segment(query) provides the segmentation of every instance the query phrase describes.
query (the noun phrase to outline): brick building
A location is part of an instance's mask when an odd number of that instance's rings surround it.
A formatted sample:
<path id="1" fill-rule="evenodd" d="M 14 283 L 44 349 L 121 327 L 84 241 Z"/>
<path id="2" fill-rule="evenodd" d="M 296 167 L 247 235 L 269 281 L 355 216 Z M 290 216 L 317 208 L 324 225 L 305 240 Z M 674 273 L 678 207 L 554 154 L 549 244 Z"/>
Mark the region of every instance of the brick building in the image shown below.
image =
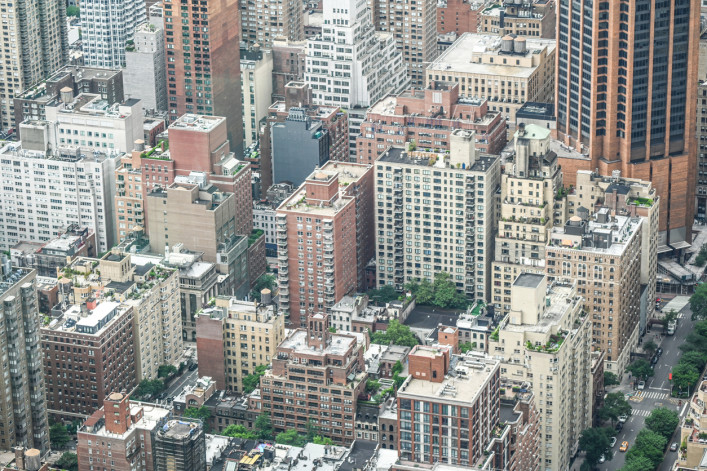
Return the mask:
<path id="1" fill-rule="evenodd" d="M 50 413 L 60 416 L 65 413 L 75 417 L 75 414 L 90 415 L 99 408 L 110 391 L 130 391 L 136 386 L 136 352 L 134 346 L 133 321 L 133 309 L 111 301 L 105 301 L 99 304 L 92 302 L 80 305 L 73 305 L 61 312 L 53 313 L 54 317 L 50 324 L 41 329 L 42 347 L 44 354 L 44 368 L 47 386 L 47 406 Z"/>
<path id="2" fill-rule="evenodd" d="M 486 5 L 487 1 L 463 0 L 445 0 L 437 3 L 437 33 L 442 34 L 453 32 L 459 35 L 467 32 L 476 33 L 479 29 L 478 16 L 480 12 Z"/>
<path id="3" fill-rule="evenodd" d="M 312 314 L 307 317 L 307 327 L 294 330 L 278 347 L 272 366 L 261 378 L 260 387 L 262 410 L 269 413 L 276 433 L 292 429 L 302 434 L 306 434 L 308 424 L 315 426 L 321 436 L 331 438 L 334 444 L 351 444 L 354 440 L 355 416 L 358 398 L 364 391 L 367 377 L 363 357 L 366 339 L 363 334 L 342 334 L 330 332 L 328 314 Z"/>
<path id="4" fill-rule="evenodd" d="M 514 34 L 519 36 L 536 37 L 551 39 L 555 39 L 556 7 L 554 0 L 536 0 L 530 3 L 524 3 L 511 0 L 504 0 L 503 5 L 493 4 L 482 9 L 478 17 L 479 28 L 480 32 L 504 36 L 508 34 Z"/>
<path id="5" fill-rule="evenodd" d="M 424 90 L 414 89 L 407 90 L 397 95 L 390 95 L 382 99 L 367 110 L 365 120 L 361 125 L 361 131 L 356 140 L 356 150 L 358 163 L 373 163 L 384 150 L 390 146 L 402 147 L 412 142 L 419 149 L 445 151 L 450 149 L 450 135 L 454 129 L 472 130 L 476 132 L 475 145 L 479 153 L 498 154 L 506 144 L 506 124 L 501 113 L 497 111 L 490 111 L 487 100 L 460 97 L 460 83 L 435 81 L 431 81 Z"/>
<path id="6" fill-rule="evenodd" d="M 292 81 L 302 81 L 304 77 L 306 58 L 306 41 L 289 41 L 283 38 L 278 38 L 273 41 L 272 47 L 273 63 L 273 94 L 272 98 L 274 102 L 286 99 L 286 95 L 285 86 Z"/>

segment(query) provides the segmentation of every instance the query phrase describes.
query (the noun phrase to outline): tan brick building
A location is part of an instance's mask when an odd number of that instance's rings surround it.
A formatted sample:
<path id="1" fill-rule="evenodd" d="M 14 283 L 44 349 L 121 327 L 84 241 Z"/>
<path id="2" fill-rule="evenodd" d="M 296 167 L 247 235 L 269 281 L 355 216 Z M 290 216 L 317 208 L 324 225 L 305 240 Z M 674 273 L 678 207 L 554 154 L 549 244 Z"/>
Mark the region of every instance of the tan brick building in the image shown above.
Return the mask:
<path id="1" fill-rule="evenodd" d="M 555 39 L 556 7 L 554 0 L 536 0 L 531 3 L 512 0 L 507 0 L 500 4 L 496 3 L 488 6 L 482 10 L 478 16 L 479 32 L 501 35 L 514 34 L 520 36 Z"/>
<path id="2" fill-rule="evenodd" d="M 477 33 L 479 29 L 478 17 L 480 12 L 486 5 L 487 1 L 463 0 L 446 0 L 437 3 L 437 34 L 443 34 L 453 32 L 459 35 L 469 32 L 472 33 Z"/>

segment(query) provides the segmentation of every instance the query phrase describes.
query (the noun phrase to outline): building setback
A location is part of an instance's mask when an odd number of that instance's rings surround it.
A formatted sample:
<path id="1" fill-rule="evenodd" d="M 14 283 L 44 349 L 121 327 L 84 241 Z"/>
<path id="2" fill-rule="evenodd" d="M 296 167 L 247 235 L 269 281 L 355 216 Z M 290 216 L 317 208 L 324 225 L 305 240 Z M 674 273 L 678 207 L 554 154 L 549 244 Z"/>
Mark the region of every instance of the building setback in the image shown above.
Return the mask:
<path id="1" fill-rule="evenodd" d="M 186 24 L 178 21 L 182 16 L 181 3 L 171 0 L 164 0 L 166 59 L 169 120 L 174 121 L 185 113 L 212 116 L 222 116 L 227 118 L 227 138 L 236 155 L 242 155 L 243 147 L 240 77 L 240 63 L 238 56 L 240 41 L 240 20 L 238 0 L 225 0 L 217 2 L 192 3 L 185 5 L 187 9 Z"/>
<path id="2" fill-rule="evenodd" d="M 125 94 L 130 97 L 139 98 L 142 102 L 142 107 L 148 110 L 167 111 L 167 85 L 165 63 L 165 50 L 163 26 L 161 21 L 145 22 L 136 28 L 133 39 L 126 45 L 125 60 L 125 67 L 123 71 Z"/>
<path id="3" fill-rule="evenodd" d="M 696 117 L 700 23 L 700 0 L 681 0 L 676 3 L 647 0 L 631 0 L 627 2 L 593 2 L 585 0 L 572 0 L 559 3 L 558 19 L 556 87 L 557 130 L 559 139 L 586 154 L 582 159 L 562 159 L 560 163 L 566 174 L 566 184 L 573 184 L 577 170 L 598 170 L 599 175 L 609 175 L 616 169 L 625 177 L 651 181 L 662 201 L 660 209 L 660 245 L 668 244 L 679 251 L 689 246 L 694 218 L 695 184 L 694 172 L 697 167 Z M 572 37 L 571 33 L 581 29 L 584 33 L 580 39 Z"/>
<path id="4" fill-rule="evenodd" d="M 2 366 L 0 402 L 0 449 L 9 450 L 15 446 L 20 446 L 39 449 L 43 454 L 49 451 L 49 432 L 44 371 L 42 367 L 42 353 L 39 338 L 40 323 L 36 287 L 36 271 L 27 269 L 14 268 L 3 254 L 0 270 L 0 312 L 3 318 L 0 324 L 0 346 L 7 356 Z"/>
<path id="5" fill-rule="evenodd" d="M 376 184 L 375 194 L 377 265 L 376 279 L 379 286 L 390 284 L 400 291 L 406 283 L 416 279 L 433 280 L 435 273 L 448 272 L 457 288 L 471 300 L 487 300 L 490 293 L 490 275 L 495 219 L 494 197 L 500 182 L 500 160 L 497 156 L 477 157 L 474 131 L 455 130 L 450 136 L 450 154 L 443 154 L 419 152 L 390 148 L 375 162 Z"/>
<path id="6" fill-rule="evenodd" d="M 147 18 L 147 11 L 145 0 L 123 0 L 115 5 L 99 0 L 84 0 L 80 2 L 83 61 L 88 65 L 94 67 L 119 68 L 125 65 L 126 48 L 128 41 L 133 39 L 137 26 L 145 22 Z"/>

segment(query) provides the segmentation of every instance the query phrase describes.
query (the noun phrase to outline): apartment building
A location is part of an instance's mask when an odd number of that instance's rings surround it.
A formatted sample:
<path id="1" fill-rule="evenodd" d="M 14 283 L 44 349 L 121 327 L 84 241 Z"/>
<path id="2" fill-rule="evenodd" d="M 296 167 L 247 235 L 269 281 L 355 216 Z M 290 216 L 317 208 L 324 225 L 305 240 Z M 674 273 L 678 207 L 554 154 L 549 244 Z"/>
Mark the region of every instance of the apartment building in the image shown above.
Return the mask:
<path id="1" fill-rule="evenodd" d="M 143 137 L 143 113 L 140 99 L 129 99 L 122 103 L 109 104 L 108 100 L 104 100 L 98 94 L 81 93 L 73 98 L 73 91 L 66 89 L 61 94 L 61 101 L 49 103 L 45 108 L 46 122 L 28 122 L 38 127 L 44 125 L 47 146 L 40 150 L 56 149 L 60 147 L 74 147 L 92 151 L 122 153 L 132 151 L 134 142 Z M 23 142 L 34 142 L 37 138 L 35 133 L 31 134 L 28 128 L 24 128 Z"/>
<path id="2" fill-rule="evenodd" d="M 553 102 L 554 87 L 555 40 L 507 36 L 502 37 L 473 33 L 464 33 L 449 48 L 427 67 L 427 85 L 434 81 L 460 82 L 460 96 L 488 100 L 490 110 L 502 112 L 511 126 L 516 121 L 515 112 L 526 102 Z"/>
<path id="3" fill-rule="evenodd" d="M 486 1 L 463 0 L 441 0 L 437 2 L 437 33 L 443 35 L 452 32 L 459 36 L 465 32 L 477 33 L 479 29 L 478 16 L 487 3 Z"/>
<path id="4" fill-rule="evenodd" d="M 545 274 L 523 273 L 516 278 L 512 287 L 511 309 L 490 339 L 489 354 L 503 358 L 500 370 L 500 382 L 507 396 L 512 396 L 513 389 L 533 392 L 539 413 L 540 469 L 548 471 L 563 470 L 569 467 L 571 457 L 576 453 L 581 432 L 592 425 L 592 407 L 593 399 L 590 350 L 592 321 L 583 309 L 583 299 L 578 293 L 576 284 L 565 285 L 555 282 L 549 285 Z"/>
<path id="5" fill-rule="evenodd" d="M 130 402 L 128 394 L 113 392 L 103 399 L 103 406 L 86 419 L 77 432 L 77 445 L 78 467 L 79 471 L 89 471 L 100 467 L 104 464 L 114 469 L 128 469 L 138 471 L 156 471 L 155 437 L 158 431 L 164 427 L 172 415 L 171 410 L 152 405 L 148 405 L 136 402 Z"/>
<path id="6" fill-rule="evenodd" d="M 41 328 L 41 338 L 44 361 L 44 369 L 47 385 L 47 407 L 52 414 L 72 416 L 76 414 L 89 415 L 98 409 L 110 391 L 131 390 L 137 385 L 136 374 L 136 351 L 134 345 L 133 308 L 106 300 L 100 303 L 93 301 L 80 305 L 76 304 L 52 313 L 53 319 L 49 324 Z"/>
<path id="7" fill-rule="evenodd" d="M 375 198 L 377 265 L 376 279 L 379 286 L 390 284 L 400 291 L 405 284 L 415 279 L 433 280 L 435 273 L 446 272 L 450 274 L 458 289 L 471 300 L 487 300 L 490 295 L 491 257 L 495 227 L 494 199 L 500 183 L 500 159 L 496 156 L 477 156 L 474 131 L 454 130 L 450 136 L 450 154 L 426 153 L 390 148 L 375 162 L 376 183 Z"/>
<path id="8" fill-rule="evenodd" d="M 553 0 L 536 0 L 529 2 L 514 0 L 506 0 L 502 4 L 494 3 L 481 10 L 478 19 L 480 32 L 488 34 L 496 34 L 500 36 L 511 34 L 528 37 L 555 39 L 556 5 Z"/>
<path id="9" fill-rule="evenodd" d="M 26 150 L 16 143 L 9 143 L 0 149 L 0 178 L 4 182 L 14 182 L 10 185 L 6 184 L 0 194 L 0 249 L 8 250 L 20 241 L 47 242 L 71 225 L 90 228 L 96 235 L 98 251 L 106 251 L 115 244 L 115 236 L 113 206 L 115 157 L 104 153 L 88 153 L 84 156 L 78 152 L 65 152 L 59 148 L 54 155 L 48 155 L 44 152 Z"/>
<path id="10" fill-rule="evenodd" d="M 499 154 L 506 143 L 506 122 L 499 111 L 490 111 L 486 100 L 464 98 L 459 96 L 459 83 L 432 81 L 422 90 L 413 88 L 396 95 L 389 95 L 377 102 L 367 110 L 365 120 L 361 125 L 361 132 L 356 139 L 357 162 L 362 163 L 373 163 L 386 148 L 392 146 L 396 147 L 413 146 L 419 150 L 438 151 L 449 151 L 449 136 L 454 129 L 475 131 L 476 148 L 479 153 Z"/>
<path id="11" fill-rule="evenodd" d="M 562 226 L 566 220 L 567 206 L 562 188 L 562 178 L 557 155 L 553 150 L 549 130 L 533 124 L 520 123 L 514 135 L 513 152 L 505 158 L 505 171 L 501 178 L 500 215 L 495 243 L 495 252 L 493 266 L 493 304 L 498 313 L 504 315 L 510 310 L 512 286 L 519 274 L 526 272 L 545 273 L 545 247 L 549 241 L 548 231 L 555 226 Z"/>
<path id="12" fill-rule="evenodd" d="M 323 312 L 307 316 L 306 328 L 295 329 L 282 341 L 272 362 L 272 368 L 261 377 L 260 388 L 262 410 L 269 413 L 276 432 L 293 429 L 302 434 L 306 433 L 309 424 L 314 425 L 321 436 L 330 438 L 335 444 L 351 444 L 354 440 L 355 415 L 359 396 L 363 394 L 367 377 L 362 353 L 366 347 L 366 337 L 362 334 L 343 334 L 330 332 L 329 316 Z"/>
<path id="13" fill-rule="evenodd" d="M 81 93 L 87 93 L 99 95 L 110 104 L 124 102 L 123 79 L 122 71 L 114 69 L 97 68 L 82 66 L 65 66 L 55 72 L 47 79 L 25 90 L 14 98 L 14 122 L 18 125 L 27 120 L 41 121 L 46 119 L 45 109 L 47 105 L 51 106 L 61 98 L 60 91 L 66 87 L 70 88 L 75 96 Z"/>
<path id="14" fill-rule="evenodd" d="M 36 271 L 22 268 L 14 268 L 3 254 L 0 270 L 0 311 L 4 320 L 0 323 L 0 346 L 7 356 L 7 361 L 3 362 L 0 401 L 0 449 L 9 450 L 16 446 L 38 449 L 43 454 L 49 451 L 49 429 L 45 396 L 46 391 L 41 348 L 39 340 L 40 319 L 38 309 Z"/>
<path id="15" fill-rule="evenodd" d="M 203 425 L 199 420 L 181 418 L 177 420 L 170 420 L 162 427 L 157 430 L 153 447 L 155 455 L 155 469 L 160 470 L 188 471 L 206 469 L 206 450 L 205 433 Z"/>
<path id="16" fill-rule="evenodd" d="M 0 78 L 0 91 L 6 98 L 0 109 L 0 117 L 3 130 L 8 130 L 22 121 L 15 121 L 15 112 L 12 99 L 40 82 L 67 63 L 69 52 L 65 2 L 58 0 L 40 2 L 22 3 L 20 7 L 14 8 L 8 4 L 5 12 L 7 23 L 0 40 L 3 52 L 2 57 L 6 64 L 12 64 L 12 67 L 4 68 Z"/>
<path id="17" fill-rule="evenodd" d="M 451 348 L 446 346 L 426 346 L 418 345 L 408 354 L 409 376 L 397 392 L 397 402 L 400 460 L 402 465 L 410 462 L 431 464 L 436 462 L 462 466 L 473 466 L 485 457 L 484 452 L 493 435 L 494 427 L 499 423 L 500 403 L 500 362 L 484 355 L 462 357 L 451 355 Z"/>
<path id="18" fill-rule="evenodd" d="M 129 97 L 140 98 L 144 109 L 167 112 L 167 87 L 165 49 L 165 42 L 162 21 L 149 21 L 136 26 L 133 38 L 126 43 L 125 62 L 123 73 L 125 94 Z"/>
<path id="19" fill-rule="evenodd" d="M 263 47 L 270 47 L 275 41 L 283 39 L 291 41 L 304 41 L 304 5 L 294 0 L 279 0 L 275 1 L 259 0 L 248 0 L 242 2 L 240 6 L 241 26 L 241 40 L 249 44 L 258 44 Z"/>
<path id="20" fill-rule="evenodd" d="M 395 1 L 391 0 L 373 0 L 373 20 L 376 30 L 391 33 L 395 39 L 397 49 L 401 53 L 411 85 L 417 87 L 424 86 L 426 65 L 435 59 L 438 53 L 437 46 L 437 6 L 435 1 L 418 2 L 414 0 Z"/>
<path id="21" fill-rule="evenodd" d="M 214 379 L 217 389 L 243 393 L 243 378 L 255 372 L 256 366 L 269 365 L 275 354 L 276 348 L 285 337 L 284 316 L 273 303 L 264 304 L 238 300 L 234 298 L 220 296 L 216 298 L 214 307 L 207 308 L 197 315 L 196 328 L 197 355 L 199 359 L 199 376 L 206 376 Z"/>
<path id="22" fill-rule="evenodd" d="M 286 100 L 285 87 L 289 82 L 296 81 L 303 81 L 306 61 L 306 41 L 289 41 L 284 38 L 279 38 L 274 40 L 271 48 L 273 56 L 273 101 Z"/>
<path id="23" fill-rule="evenodd" d="M 165 253 L 166 247 L 180 242 L 187 249 L 197 252 L 202 252 L 204 261 L 217 264 L 219 273 L 228 276 L 225 294 L 244 296 L 249 292 L 248 265 L 248 237 L 235 234 L 236 219 L 235 198 L 233 194 L 217 190 L 215 186 L 207 184 L 205 174 L 195 174 L 192 179 L 180 177 L 185 182 L 175 181 L 165 189 L 156 188 L 147 195 L 147 225 L 151 243 L 156 253 Z"/>
<path id="24" fill-rule="evenodd" d="M 606 352 L 605 369 L 621 377 L 630 361 L 630 353 L 637 348 L 640 328 L 640 310 L 641 238 L 643 221 L 640 217 L 615 215 L 606 206 L 591 216 L 587 209 L 568 219 L 563 227 L 552 228 L 546 252 L 546 273 L 551 280 L 562 281 L 568 279 L 577 280 L 577 293 L 584 298 L 584 307 L 592 322 L 592 345 L 595 350 L 599 349 Z"/>
<path id="25" fill-rule="evenodd" d="M 272 81 L 273 63 L 272 52 L 268 50 L 263 50 L 258 47 L 240 48 L 241 89 L 243 126 L 243 140 L 245 148 L 257 142 L 260 121 L 267 116 L 268 108 L 272 102 Z"/>
<path id="26" fill-rule="evenodd" d="M 266 197 L 258 201 L 253 201 L 253 224 L 254 230 L 263 230 L 265 237 L 266 253 L 267 257 L 275 257 L 277 254 L 277 246 L 276 237 L 277 233 L 276 222 L 276 210 L 284 200 L 288 198 L 293 193 L 295 188 L 290 183 L 273 184 L 266 192 Z"/>
<path id="27" fill-rule="evenodd" d="M 707 381 L 699 381 L 696 389 L 687 404 L 687 413 L 685 417 L 681 418 L 680 433 L 680 443 L 684 444 L 685 448 L 684 452 L 679 452 L 675 465 L 679 469 L 700 469 L 704 460 L 705 451 L 707 448 L 707 442 L 700 435 L 707 426 L 707 413 L 703 405 L 707 402 Z"/>
<path id="28" fill-rule="evenodd" d="M 94 67 L 119 68 L 125 65 L 126 48 L 128 41 L 133 39 L 137 26 L 147 21 L 147 9 L 144 0 L 126 0 L 117 5 L 111 5 L 99 0 L 84 0 L 80 4 L 81 14 L 82 48 L 85 64 Z"/>
<path id="29" fill-rule="evenodd" d="M 167 83 L 169 118 L 172 123 L 186 114 L 226 117 L 226 138 L 237 156 L 243 155 L 243 128 L 241 108 L 240 63 L 237 57 L 240 45 L 241 29 L 238 0 L 226 0 L 218 2 L 192 3 L 185 4 L 186 11 L 182 10 L 182 3 L 171 0 L 164 0 L 164 7 Z"/>
<path id="30" fill-rule="evenodd" d="M 707 178 L 704 177 L 707 175 L 707 126 L 702 126 L 703 123 L 707 123 L 707 75 L 701 80 L 698 86 L 697 96 L 698 102 L 697 113 L 698 132 L 697 137 L 699 149 L 698 152 L 698 161 L 696 193 L 696 216 L 701 219 L 707 219 Z"/>
<path id="31" fill-rule="evenodd" d="M 669 252 L 671 248 L 660 243 L 659 236 L 659 219 L 661 199 L 650 181 L 622 177 L 619 171 L 614 171 L 611 176 L 601 176 L 593 172 L 580 170 L 576 176 L 576 186 L 567 195 L 568 216 L 579 214 L 581 208 L 592 208 L 596 211 L 602 208 L 607 208 L 614 214 L 630 217 L 637 217 L 642 220 L 640 236 L 641 254 L 640 263 L 641 303 L 640 328 L 641 335 L 645 330 L 647 321 L 655 316 L 656 278 L 658 270 L 658 254 Z"/>

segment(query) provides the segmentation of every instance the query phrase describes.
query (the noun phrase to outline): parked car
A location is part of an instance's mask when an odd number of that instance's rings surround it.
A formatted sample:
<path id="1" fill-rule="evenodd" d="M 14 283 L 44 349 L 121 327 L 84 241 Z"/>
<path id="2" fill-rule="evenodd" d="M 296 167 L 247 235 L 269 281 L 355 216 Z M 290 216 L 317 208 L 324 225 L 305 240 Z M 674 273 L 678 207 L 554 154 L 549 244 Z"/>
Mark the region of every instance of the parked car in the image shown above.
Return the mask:
<path id="1" fill-rule="evenodd" d="M 662 355 L 663 351 L 664 350 L 660 347 L 658 347 L 658 349 L 656 350 L 656 354 L 659 358 Z"/>
<path id="2" fill-rule="evenodd" d="M 651 364 L 654 365 L 658 362 L 659 358 L 659 357 L 657 354 L 653 356 L 651 360 Z"/>
<path id="3" fill-rule="evenodd" d="M 191 363 L 188 368 L 189 371 L 193 371 L 197 369 L 198 368 L 198 364 L 196 363 Z"/>
<path id="4" fill-rule="evenodd" d="M 621 452 L 626 452 L 628 449 L 629 445 L 627 441 L 623 441 L 621 444 L 620 449 Z"/>
<path id="5" fill-rule="evenodd" d="M 627 421 L 628 417 L 627 415 L 622 415 L 618 417 L 619 422 L 621 423 L 625 423 Z"/>
<path id="6" fill-rule="evenodd" d="M 670 447 L 670 451 L 673 452 L 677 451 L 679 446 L 677 442 L 673 442 Z"/>
<path id="7" fill-rule="evenodd" d="M 606 455 L 602 454 L 599 459 L 599 463 L 604 463 L 606 460 L 605 456 Z"/>
<path id="8" fill-rule="evenodd" d="M 638 390 L 644 390 L 645 388 L 645 381 L 639 381 L 638 386 Z"/>
<path id="9" fill-rule="evenodd" d="M 621 422 L 617 422 L 616 426 L 615 428 L 617 432 L 620 432 L 622 429 L 624 424 Z"/>
<path id="10" fill-rule="evenodd" d="M 617 441 L 617 439 L 616 437 L 612 437 L 610 441 L 610 447 L 612 448 L 616 445 Z"/>

